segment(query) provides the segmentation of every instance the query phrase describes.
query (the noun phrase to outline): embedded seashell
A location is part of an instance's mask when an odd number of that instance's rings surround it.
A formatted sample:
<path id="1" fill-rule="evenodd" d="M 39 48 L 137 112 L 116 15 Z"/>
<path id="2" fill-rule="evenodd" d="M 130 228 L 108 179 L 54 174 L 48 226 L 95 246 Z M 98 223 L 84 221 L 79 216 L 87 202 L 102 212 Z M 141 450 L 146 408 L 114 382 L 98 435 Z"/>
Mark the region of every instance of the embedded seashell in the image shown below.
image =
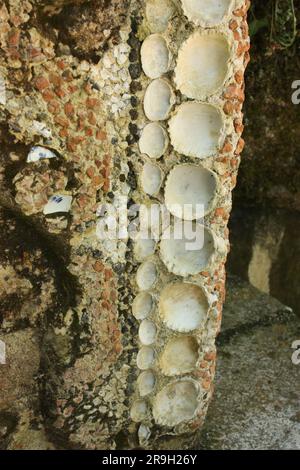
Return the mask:
<path id="1" fill-rule="evenodd" d="M 169 271 L 180 276 L 195 275 L 202 271 L 208 267 L 215 252 L 215 242 L 211 231 L 202 225 L 186 221 L 186 222 L 169 228 L 164 232 L 160 247 L 161 258 Z"/>
<path id="2" fill-rule="evenodd" d="M 154 343 L 156 338 L 156 334 L 157 332 L 155 324 L 151 321 L 146 319 L 145 318 L 140 325 L 139 330 L 139 338 L 142 344 L 148 346 Z"/>
<path id="3" fill-rule="evenodd" d="M 201 159 L 215 155 L 222 144 L 222 135 L 223 121 L 221 113 L 216 107 L 208 104 L 193 102 L 182 103 L 177 109 L 177 113 L 170 119 L 169 128 L 171 142 L 177 152 L 184 154 L 184 155 Z"/>
<path id="4" fill-rule="evenodd" d="M 139 392 L 140 396 L 143 397 L 149 395 L 154 389 L 156 380 L 154 375 L 152 371 L 146 371 L 142 373 L 141 373 L 137 380 L 138 384 Z"/>
<path id="5" fill-rule="evenodd" d="M 47 148 L 46 148 L 39 146 L 35 146 L 33 147 L 32 147 L 27 157 L 27 162 L 36 162 L 40 160 L 47 159 L 57 158 L 57 155 L 53 152 Z"/>
<path id="6" fill-rule="evenodd" d="M 146 38 L 142 45 L 141 50 L 141 57 L 142 67 L 144 72 L 149 78 L 154 79 L 159 78 L 168 71 L 169 67 L 170 59 L 170 55 L 167 44 L 165 40 L 161 35 L 157 34 L 152 34 Z"/>
<path id="7" fill-rule="evenodd" d="M 201 218 L 213 209 L 216 194 L 217 184 L 217 178 L 214 173 L 200 166 L 187 164 L 176 166 L 170 173 L 167 180 L 165 188 L 165 202 L 168 209 L 174 216 L 187 220 L 193 220 Z"/>
<path id="8" fill-rule="evenodd" d="M 189 98 L 203 100 L 207 97 L 217 92 L 224 82 L 227 75 L 230 55 L 230 51 L 228 42 L 224 36 L 220 34 L 214 34 L 206 35 L 196 32 L 187 39 L 180 50 L 178 56 L 177 65 L 175 71 L 175 83 L 180 91 Z"/>
<path id="9" fill-rule="evenodd" d="M 135 422 L 140 422 L 147 418 L 148 412 L 148 408 L 147 403 L 143 400 L 136 400 L 132 405 L 130 412 L 131 419 Z"/>
<path id="10" fill-rule="evenodd" d="M 148 234 L 145 234 L 145 238 L 144 239 L 142 235 L 136 239 L 134 248 L 134 252 L 135 256 L 138 261 L 142 261 L 143 260 L 149 256 L 154 254 L 155 250 L 156 244 L 154 240 L 150 238 L 146 238 Z"/>
<path id="11" fill-rule="evenodd" d="M 205 27 L 210 27 L 215 26 L 222 22 L 225 16 L 229 14 L 230 7 L 232 6 L 232 0 L 181 0 L 182 2 L 183 10 L 188 19 L 197 25 Z"/>
<path id="12" fill-rule="evenodd" d="M 146 292 L 142 292 L 137 295 L 133 302 L 132 309 L 133 314 L 136 319 L 139 320 L 143 320 L 147 318 L 150 314 L 153 308 L 153 300 L 152 295 Z"/>
<path id="13" fill-rule="evenodd" d="M 156 33 L 163 32 L 167 27 L 169 21 L 173 14 L 175 9 L 173 4 L 171 0 L 148 0 L 146 4 L 146 16 L 147 20 L 152 32 Z"/>
<path id="14" fill-rule="evenodd" d="M 141 291 L 142 290 L 148 290 L 152 288 L 156 282 L 157 280 L 157 270 L 155 265 L 153 262 L 147 261 L 142 264 L 139 268 L 137 272 L 136 278 L 137 284 Z"/>
<path id="15" fill-rule="evenodd" d="M 181 375 L 186 373 L 191 372 L 195 369 L 198 358 L 198 350 L 199 346 L 195 337 L 189 336 L 183 336 L 174 338 L 169 341 L 161 357 L 160 362 L 160 367 L 164 375 L 169 376 Z"/>
<path id="16" fill-rule="evenodd" d="M 166 326 L 174 331 L 183 332 L 189 332 L 199 328 L 203 325 L 206 319 L 209 308 L 209 305 L 207 297 L 203 289 L 199 286 L 195 284 L 179 282 L 168 285 L 162 290 L 159 303 L 159 309 L 161 317 Z"/>
<path id="17" fill-rule="evenodd" d="M 140 444 L 143 445 L 148 441 L 151 435 L 151 431 L 149 427 L 143 424 L 141 424 L 138 431 L 138 435 Z"/>
<path id="18" fill-rule="evenodd" d="M 147 346 L 143 346 L 139 351 L 137 355 L 137 364 L 138 368 L 142 370 L 146 370 L 152 367 L 154 363 L 155 357 L 155 353 L 153 348 Z"/>
<path id="19" fill-rule="evenodd" d="M 175 426 L 181 423 L 192 420 L 198 407 L 198 390 L 195 383 L 187 380 L 182 380 L 168 385 L 164 388 L 156 395 L 153 406 L 153 413 L 156 424 L 170 426 Z"/>
<path id="20" fill-rule="evenodd" d="M 146 91 L 144 99 L 144 108 L 145 114 L 148 119 L 152 121 L 159 121 L 167 119 L 171 110 L 171 109 L 175 102 L 175 96 L 172 89 L 170 85 L 166 80 L 162 79 L 158 79 L 151 82 Z"/>
<path id="21" fill-rule="evenodd" d="M 45 215 L 62 212 L 69 212 L 71 207 L 72 199 L 72 197 L 67 195 L 60 195 L 58 194 L 51 197 L 48 202 L 45 206 L 43 210 L 44 215 Z"/>
<path id="22" fill-rule="evenodd" d="M 166 131 L 160 124 L 156 123 L 148 123 L 144 128 L 141 135 L 139 142 L 139 146 L 141 153 L 148 155 L 150 158 L 157 159 L 161 157 L 167 149 L 169 144 L 169 140 L 168 135 Z"/>
<path id="23" fill-rule="evenodd" d="M 147 162 L 146 162 L 142 169 L 141 178 L 141 185 L 144 192 L 152 196 L 158 193 L 160 189 L 162 183 L 163 175 L 161 169 L 157 165 Z"/>

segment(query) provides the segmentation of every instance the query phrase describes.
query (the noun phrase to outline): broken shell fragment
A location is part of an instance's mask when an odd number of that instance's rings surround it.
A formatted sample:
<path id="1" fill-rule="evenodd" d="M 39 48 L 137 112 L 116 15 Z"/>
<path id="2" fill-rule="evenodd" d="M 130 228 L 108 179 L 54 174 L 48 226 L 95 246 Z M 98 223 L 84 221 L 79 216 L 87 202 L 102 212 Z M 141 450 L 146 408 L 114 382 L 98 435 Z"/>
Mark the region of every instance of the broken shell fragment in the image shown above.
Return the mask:
<path id="1" fill-rule="evenodd" d="M 175 426 L 181 423 L 189 421 L 194 418 L 198 405 L 198 390 L 196 385 L 194 382 L 187 380 L 182 380 L 168 385 L 164 388 L 156 395 L 153 406 L 153 413 L 156 424 L 170 426 Z"/>
<path id="2" fill-rule="evenodd" d="M 150 238 L 149 239 L 150 235 L 145 234 L 145 238 L 144 239 L 142 235 L 138 238 L 136 240 L 134 248 L 134 252 L 135 256 L 138 261 L 142 261 L 149 256 L 153 255 L 155 251 L 156 244 L 154 240 Z"/>
<path id="3" fill-rule="evenodd" d="M 169 143 L 168 135 L 166 131 L 160 124 L 156 123 L 148 123 L 144 128 L 141 135 L 139 142 L 139 146 L 141 153 L 148 155 L 150 158 L 157 159 L 161 157 L 164 153 L 168 147 Z"/>
<path id="4" fill-rule="evenodd" d="M 232 4 L 232 0 L 182 0 L 183 11 L 189 20 L 198 25 L 205 27 L 210 27 L 215 26 L 219 24 L 223 21 L 224 17 L 229 14 L 230 7 Z"/>
<path id="5" fill-rule="evenodd" d="M 144 370 L 151 368 L 154 363 L 155 358 L 155 354 L 154 349 L 148 346 L 143 346 L 139 351 L 137 355 L 137 365 L 139 369 Z"/>
<path id="6" fill-rule="evenodd" d="M 201 218 L 213 209 L 216 195 L 217 185 L 217 178 L 214 173 L 200 166 L 186 164 L 176 166 L 170 173 L 167 180 L 165 188 L 165 202 L 168 209 L 173 215 L 179 218 L 187 220 L 193 220 Z"/>
<path id="7" fill-rule="evenodd" d="M 148 290 L 152 288 L 156 282 L 157 280 L 157 270 L 155 265 L 153 262 L 147 261 L 142 264 L 139 268 L 137 272 L 136 278 L 137 284 L 141 291 L 142 290 Z"/>
<path id="8" fill-rule="evenodd" d="M 139 336 L 140 340 L 143 345 L 149 346 L 155 342 L 157 330 L 155 324 L 151 321 L 146 319 L 145 318 L 140 325 L 139 332 Z"/>
<path id="9" fill-rule="evenodd" d="M 40 160 L 48 159 L 57 158 L 57 155 L 53 152 L 50 149 L 39 146 L 36 146 L 32 147 L 27 157 L 27 162 L 36 162 Z"/>
<path id="10" fill-rule="evenodd" d="M 144 72 L 149 78 L 154 79 L 159 78 L 168 71 L 170 60 L 170 54 L 165 39 L 159 34 L 152 34 L 146 38 L 142 45 L 141 50 L 141 57 L 142 67 Z"/>
<path id="11" fill-rule="evenodd" d="M 142 373 L 141 373 L 137 380 L 138 384 L 139 392 L 140 396 L 143 397 L 148 395 L 153 392 L 155 385 L 155 377 L 152 371 L 146 371 Z"/>
<path id="12" fill-rule="evenodd" d="M 180 332 L 189 332 L 199 328 L 203 325 L 206 319 L 209 308 L 209 305 L 207 297 L 204 291 L 200 286 L 190 283 L 176 282 L 165 287 L 161 293 L 159 304 L 159 311 L 162 319 L 166 326 L 172 330 Z M 174 349 L 174 342 L 168 349 Z"/>
<path id="13" fill-rule="evenodd" d="M 161 258 L 169 271 L 180 276 L 195 275 L 207 268 L 209 265 L 215 252 L 215 241 L 211 231 L 202 225 L 190 222 L 186 222 L 169 228 L 164 232 L 160 247 Z"/>
<path id="14" fill-rule="evenodd" d="M 221 145 L 223 121 L 221 113 L 215 106 L 207 104 L 195 102 L 187 102 L 179 106 L 176 113 L 169 122 L 169 127 L 171 142 L 177 152 L 184 154 L 184 155 L 201 159 L 215 155 Z"/>
<path id="15" fill-rule="evenodd" d="M 143 445 L 148 441 L 151 435 L 151 431 L 150 431 L 149 427 L 143 424 L 141 424 L 138 431 L 138 435 L 140 444 Z"/>
<path id="16" fill-rule="evenodd" d="M 169 376 L 174 376 L 191 372 L 195 369 L 198 358 L 198 349 L 199 347 L 196 338 L 192 336 L 175 337 L 169 341 L 161 357 L 160 362 L 160 367 L 164 375 Z"/>
<path id="17" fill-rule="evenodd" d="M 224 36 L 220 34 L 202 34 L 197 32 L 186 40 L 179 52 L 175 74 L 175 81 L 178 88 L 181 92 L 189 98 L 202 100 L 216 92 L 223 84 L 227 75 L 230 55 L 230 50 L 228 42 Z"/>
<path id="18" fill-rule="evenodd" d="M 133 312 L 134 317 L 138 320 L 143 320 L 147 318 L 150 314 L 152 310 L 153 306 L 153 299 L 150 293 L 142 292 L 137 295 L 133 302 L 132 310 Z"/>
<path id="19" fill-rule="evenodd" d="M 152 196 L 158 193 L 160 189 L 162 182 L 163 175 L 161 169 L 157 165 L 147 162 L 146 162 L 142 169 L 141 178 L 141 185 L 144 192 Z"/>
<path id="20" fill-rule="evenodd" d="M 51 197 L 48 202 L 45 206 L 43 210 L 44 215 L 47 215 L 55 213 L 65 212 L 69 212 L 70 210 L 72 201 L 72 197 L 67 195 L 60 195 L 58 194 Z"/>
<path id="21" fill-rule="evenodd" d="M 167 27 L 169 21 L 173 14 L 175 9 L 172 0 L 148 0 L 146 6 L 146 17 L 149 25 L 152 32 L 156 33 L 163 32 Z"/>
<path id="22" fill-rule="evenodd" d="M 131 419 L 135 422 L 140 422 L 147 417 L 148 412 L 148 408 L 147 403 L 143 400 L 136 400 L 132 405 L 130 413 Z"/>
<path id="23" fill-rule="evenodd" d="M 158 79 L 151 82 L 146 91 L 144 99 L 144 108 L 145 114 L 148 119 L 152 121 L 159 121 L 167 119 L 171 110 L 171 109 L 175 102 L 175 96 L 172 89 L 170 85 L 166 80 L 162 79 Z"/>

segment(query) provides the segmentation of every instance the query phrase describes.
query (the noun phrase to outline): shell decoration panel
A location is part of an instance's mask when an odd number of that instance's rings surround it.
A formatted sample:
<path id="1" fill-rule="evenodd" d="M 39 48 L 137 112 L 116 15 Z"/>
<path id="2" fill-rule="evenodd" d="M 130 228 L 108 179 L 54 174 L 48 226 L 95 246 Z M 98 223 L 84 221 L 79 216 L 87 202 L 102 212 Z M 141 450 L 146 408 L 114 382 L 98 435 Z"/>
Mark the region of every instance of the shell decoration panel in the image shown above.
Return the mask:
<path id="1" fill-rule="evenodd" d="M 229 246 L 227 225 L 231 208 L 231 193 L 234 188 L 244 142 L 241 136 L 243 129 L 244 74 L 249 58 L 249 39 L 247 21 L 248 0 L 144 0 L 138 14 L 139 19 L 134 38 L 140 43 L 140 61 L 142 72 L 135 84 L 134 101 L 137 141 L 132 143 L 130 152 L 138 183 L 133 195 L 134 202 L 145 205 L 150 214 L 151 207 L 159 205 L 165 209 L 157 216 L 160 225 L 148 233 L 149 239 L 136 238 L 133 251 L 138 267 L 132 284 L 135 295 L 131 311 L 139 326 L 139 346 L 136 365 L 139 372 L 130 412 L 137 438 L 135 445 L 146 448 L 163 448 L 166 435 L 171 449 L 171 436 L 189 434 L 188 446 L 203 423 L 212 394 L 216 359 L 215 339 L 220 329 L 225 287 L 225 263 Z M 189 222 L 191 233 L 202 235 L 202 241 L 198 248 L 189 249 L 189 235 L 176 236 L 176 227 L 181 222 Z"/>

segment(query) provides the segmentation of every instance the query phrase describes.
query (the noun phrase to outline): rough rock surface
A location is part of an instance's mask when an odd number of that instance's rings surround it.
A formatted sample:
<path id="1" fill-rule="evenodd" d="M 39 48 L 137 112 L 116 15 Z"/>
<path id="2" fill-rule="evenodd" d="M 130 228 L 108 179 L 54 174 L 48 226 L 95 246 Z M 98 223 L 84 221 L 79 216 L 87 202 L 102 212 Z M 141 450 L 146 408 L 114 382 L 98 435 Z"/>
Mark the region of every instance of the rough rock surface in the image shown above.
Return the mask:
<path id="1" fill-rule="evenodd" d="M 227 301 L 225 305 L 222 330 L 218 340 L 218 360 L 215 384 L 215 394 L 200 439 L 200 449 L 300 449 L 300 411 L 299 404 L 300 366 L 292 363 L 292 343 L 300 338 L 300 323 L 290 309 L 236 277 L 230 277 L 227 286 L 228 292 Z"/>

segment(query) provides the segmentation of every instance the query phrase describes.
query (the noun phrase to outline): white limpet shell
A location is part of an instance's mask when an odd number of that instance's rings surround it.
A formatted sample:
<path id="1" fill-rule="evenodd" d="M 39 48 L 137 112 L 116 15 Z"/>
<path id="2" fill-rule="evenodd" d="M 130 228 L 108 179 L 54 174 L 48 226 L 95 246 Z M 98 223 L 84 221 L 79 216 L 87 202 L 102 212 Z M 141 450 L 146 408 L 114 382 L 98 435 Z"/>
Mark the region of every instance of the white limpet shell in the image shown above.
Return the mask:
<path id="1" fill-rule="evenodd" d="M 146 346 L 150 346 L 151 345 L 155 342 L 157 331 L 155 324 L 151 321 L 146 319 L 145 318 L 140 325 L 139 330 L 139 338 L 142 344 Z"/>
<path id="2" fill-rule="evenodd" d="M 168 328 L 180 332 L 189 332 L 203 327 L 206 320 L 209 309 L 209 304 L 207 296 L 204 290 L 198 285 L 190 283 L 178 282 L 169 284 L 162 290 L 159 302 L 159 310 L 161 318 Z"/>
<path id="3" fill-rule="evenodd" d="M 187 156 L 203 159 L 211 156 L 215 156 L 222 145 L 225 137 L 224 132 L 224 121 L 220 110 L 215 106 L 208 104 L 196 102 L 187 102 L 180 105 L 177 109 L 175 115 L 169 120 L 169 130 L 172 145 L 176 151 Z"/>
<path id="4" fill-rule="evenodd" d="M 135 257 L 138 261 L 142 261 L 146 258 L 154 254 L 155 253 L 156 243 L 153 239 L 150 238 L 150 235 L 146 234 L 145 235 L 145 236 L 140 235 L 136 238 L 134 248 L 134 253 Z"/>
<path id="5" fill-rule="evenodd" d="M 139 351 L 137 355 L 137 364 L 138 368 L 142 370 L 146 370 L 152 367 L 154 363 L 155 359 L 155 352 L 153 348 L 148 346 L 143 346 Z"/>
<path id="6" fill-rule="evenodd" d="M 56 194 L 50 198 L 48 202 L 45 206 L 43 210 L 44 215 L 47 215 L 55 213 L 65 212 L 69 212 L 71 207 L 72 199 L 72 197 L 67 195 Z"/>
<path id="7" fill-rule="evenodd" d="M 145 261 L 139 268 L 137 272 L 136 278 L 137 284 L 141 291 L 142 290 L 148 290 L 152 288 L 156 282 L 157 280 L 157 270 L 156 266 L 153 262 L 149 261 Z"/>
<path id="8" fill-rule="evenodd" d="M 140 292 L 136 297 L 133 302 L 132 309 L 133 314 L 136 319 L 141 321 L 142 320 L 146 319 L 150 314 L 153 308 L 154 303 L 153 298 L 151 294 L 146 292 Z"/>
<path id="9" fill-rule="evenodd" d="M 174 13 L 175 9 L 174 5 L 172 0 L 147 0 L 146 7 L 146 18 L 152 32 L 155 33 L 163 32 L 167 27 L 169 21 Z"/>
<path id="10" fill-rule="evenodd" d="M 175 104 L 175 95 L 171 86 L 165 79 L 156 79 L 150 83 L 146 91 L 144 98 L 144 108 L 145 114 L 148 119 L 152 121 L 160 121 L 164 120 L 168 118 L 173 105 Z"/>
<path id="11" fill-rule="evenodd" d="M 135 422 L 140 422 L 147 418 L 148 412 L 148 407 L 147 403 L 143 400 L 136 400 L 132 405 L 130 412 L 131 419 Z"/>
<path id="12" fill-rule="evenodd" d="M 170 426 L 170 427 L 178 425 L 178 424 L 190 421 L 194 418 L 198 407 L 198 400 L 199 390 L 197 384 L 191 380 L 182 380 L 168 385 L 161 390 L 155 397 L 153 405 L 153 414 L 155 422 L 160 425 Z"/>
<path id="13" fill-rule="evenodd" d="M 214 234 L 208 228 L 200 224 L 185 221 L 185 222 L 168 228 L 163 234 L 160 246 L 160 252 L 163 262 L 171 273 L 182 276 L 194 275 L 208 268 L 216 251 Z"/>
<path id="14" fill-rule="evenodd" d="M 142 67 L 145 74 L 151 79 L 155 79 L 160 77 L 168 71 L 170 63 L 170 53 L 166 42 L 163 36 L 159 34 L 152 34 L 146 38 L 142 45 L 141 50 L 141 57 Z"/>
<path id="15" fill-rule="evenodd" d="M 155 382 L 156 382 L 155 376 L 152 371 L 144 371 L 144 372 L 140 374 L 137 381 L 139 390 L 139 393 L 141 397 L 145 397 L 146 396 L 153 392 L 155 386 Z"/>
<path id="16" fill-rule="evenodd" d="M 144 192 L 149 195 L 152 196 L 156 195 L 160 190 L 163 178 L 163 173 L 159 166 L 149 162 L 145 162 L 141 173 L 141 177 L 140 182 L 141 182 L 141 186 Z"/>
<path id="17" fill-rule="evenodd" d="M 184 12 L 188 19 L 197 25 L 204 27 L 212 27 L 217 25 L 221 23 L 230 12 L 233 5 L 233 0 L 181 0 Z"/>
<path id="18" fill-rule="evenodd" d="M 151 431 L 149 427 L 147 425 L 143 424 L 141 424 L 139 428 L 138 433 L 139 441 L 141 445 L 145 444 L 149 439 L 151 435 Z"/>
<path id="19" fill-rule="evenodd" d="M 195 337 L 191 336 L 182 336 L 171 339 L 166 346 L 162 354 L 160 361 L 160 367 L 164 375 L 169 376 L 174 376 L 184 374 L 191 372 L 195 369 L 198 358 L 198 352 L 199 346 Z"/>
<path id="20" fill-rule="evenodd" d="M 230 48 L 229 44 L 224 35 L 216 33 L 212 34 L 203 34 L 196 32 L 185 41 L 179 51 L 175 73 L 175 82 L 178 88 L 183 94 L 192 99 L 203 100 L 217 92 L 224 83 L 229 70 Z"/>
<path id="21" fill-rule="evenodd" d="M 139 142 L 139 147 L 142 154 L 146 154 L 151 158 L 156 159 L 160 158 L 165 152 L 167 149 L 169 144 L 169 140 L 167 132 L 161 124 L 155 123 L 148 123 L 144 128 L 141 135 Z"/>
<path id="22" fill-rule="evenodd" d="M 216 200 L 218 181 L 215 173 L 199 165 L 183 164 L 173 168 L 168 177 L 165 187 L 165 203 L 170 213 L 179 218 L 187 220 L 193 220 L 201 218 L 213 210 Z"/>
<path id="23" fill-rule="evenodd" d="M 54 152 L 47 148 L 39 146 L 36 146 L 32 147 L 27 157 L 27 162 L 36 162 L 40 160 L 48 159 L 57 158 L 57 156 Z"/>

